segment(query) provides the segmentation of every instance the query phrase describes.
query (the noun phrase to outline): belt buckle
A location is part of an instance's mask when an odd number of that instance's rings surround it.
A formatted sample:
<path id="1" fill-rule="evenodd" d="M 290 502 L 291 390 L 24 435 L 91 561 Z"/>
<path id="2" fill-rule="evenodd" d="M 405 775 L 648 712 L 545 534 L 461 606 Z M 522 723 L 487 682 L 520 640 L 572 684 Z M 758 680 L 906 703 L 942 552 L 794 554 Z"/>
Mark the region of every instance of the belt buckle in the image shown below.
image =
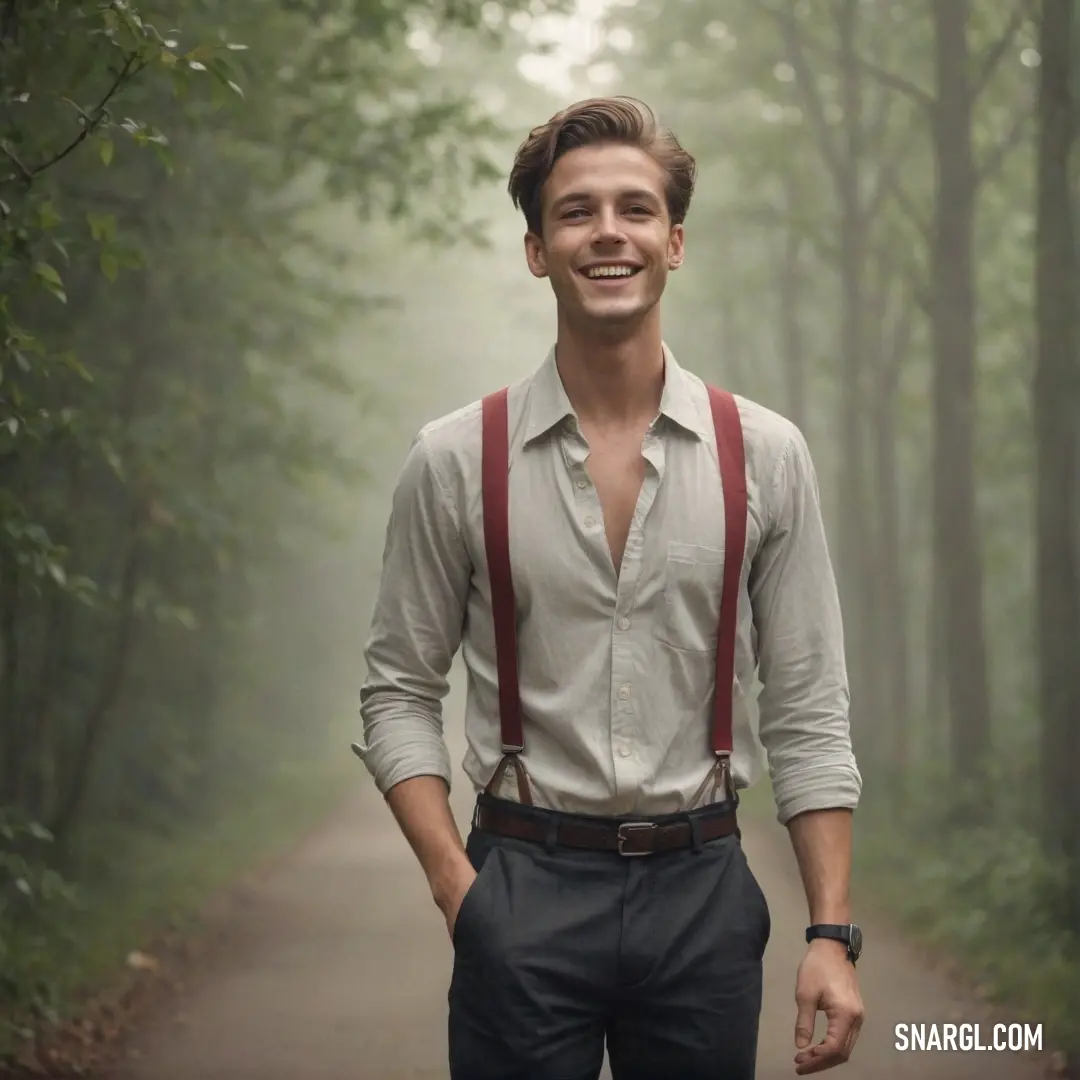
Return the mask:
<path id="1" fill-rule="evenodd" d="M 653 854 L 647 851 L 638 852 L 625 850 L 624 845 L 630 834 L 657 829 L 657 825 L 653 822 L 626 822 L 618 825 L 617 836 L 617 851 L 620 856 L 627 857 L 638 857 Z"/>

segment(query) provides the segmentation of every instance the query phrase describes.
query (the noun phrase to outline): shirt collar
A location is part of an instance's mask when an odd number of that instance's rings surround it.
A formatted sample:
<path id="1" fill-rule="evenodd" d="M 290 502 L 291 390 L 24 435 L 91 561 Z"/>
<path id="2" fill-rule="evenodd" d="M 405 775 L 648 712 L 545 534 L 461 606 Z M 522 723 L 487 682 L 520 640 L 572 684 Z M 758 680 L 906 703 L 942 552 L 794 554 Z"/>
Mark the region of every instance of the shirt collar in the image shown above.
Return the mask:
<path id="1" fill-rule="evenodd" d="M 554 344 L 532 379 L 527 408 L 527 419 L 524 440 L 525 446 L 550 431 L 565 419 L 576 415 L 567 395 L 557 369 Z M 665 381 L 659 409 L 660 414 L 684 429 L 703 438 L 708 437 L 688 377 L 665 342 L 663 346 L 665 362 Z"/>

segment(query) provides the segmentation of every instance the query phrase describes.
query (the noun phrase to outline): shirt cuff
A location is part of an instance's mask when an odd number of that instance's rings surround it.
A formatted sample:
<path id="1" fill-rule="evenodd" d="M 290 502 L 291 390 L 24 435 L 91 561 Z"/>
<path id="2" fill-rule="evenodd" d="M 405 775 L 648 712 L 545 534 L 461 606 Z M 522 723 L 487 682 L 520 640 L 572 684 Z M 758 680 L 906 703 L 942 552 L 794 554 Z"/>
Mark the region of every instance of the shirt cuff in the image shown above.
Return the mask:
<path id="1" fill-rule="evenodd" d="M 431 775 L 441 777 L 450 789 L 452 781 L 452 769 L 448 749 L 442 739 L 426 730 L 404 741 L 399 734 L 395 739 L 384 742 L 378 740 L 365 748 L 360 756 L 379 790 L 384 797 L 395 785 L 418 776 Z"/>
<path id="2" fill-rule="evenodd" d="M 848 758 L 810 768 L 802 767 L 792 771 L 779 772 L 772 780 L 778 820 L 785 827 L 791 818 L 805 812 L 830 809 L 856 809 L 861 795 L 862 781 L 857 767 L 852 759 Z"/>

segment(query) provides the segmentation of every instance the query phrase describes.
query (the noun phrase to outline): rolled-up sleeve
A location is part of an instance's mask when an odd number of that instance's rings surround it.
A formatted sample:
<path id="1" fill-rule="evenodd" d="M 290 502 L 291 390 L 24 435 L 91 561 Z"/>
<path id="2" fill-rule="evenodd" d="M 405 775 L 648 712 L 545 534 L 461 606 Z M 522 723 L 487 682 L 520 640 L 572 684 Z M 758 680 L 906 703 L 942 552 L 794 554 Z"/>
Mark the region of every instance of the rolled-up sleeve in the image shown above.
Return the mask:
<path id="1" fill-rule="evenodd" d="M 439 463 L 421 431 L 412 444 L 396 486 L 385 541 L 381 578 L 365 655 L 368 673 L 359 695 L 365 745 L 361 750 L 364 762 L 383 795 L 400 782 L 421 775 L 436 775 L 451 783 L 451 763 L 443 734 L 442 703 L 449 686 L 447 676 L 461 639 L 471 568 L 451 495 L 439 471 Z"/>
<path id="2" fill-rule="evenodd" d="M 863 785 L 852 749 L 849 719 L 849 694 L 840 603 L 821 513 L 817 476 L 803 435 L 794 428 L 774 472 L 769 526 L 750 578 L 750 592 L 758 640 L 759 668 L 761 683 L 759 732 L 768 760 L 779 821 L 784 825 L 796 814 L 819 809 L 857 807 Z"/>

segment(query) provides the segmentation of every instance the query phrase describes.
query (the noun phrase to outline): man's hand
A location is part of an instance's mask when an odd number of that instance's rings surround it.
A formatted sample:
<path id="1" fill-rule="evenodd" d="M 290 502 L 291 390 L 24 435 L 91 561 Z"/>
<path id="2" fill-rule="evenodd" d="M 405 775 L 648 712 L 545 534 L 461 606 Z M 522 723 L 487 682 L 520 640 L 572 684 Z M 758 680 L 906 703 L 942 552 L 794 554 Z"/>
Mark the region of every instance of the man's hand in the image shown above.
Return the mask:
<path id="1" fill-rule="evenodd" d="M 437 882 L 432 882 L 432 892 L 436 903 L 444 915 L 448 932 L 452 941 L 454 929 L 463 899 L 476 878 L 477 874 L 467 856 L 462 853 L 462 857 L 454 861 Z"/>
<path id="2" fill-rule="evenodd" d="M 798 1076 L 816 1073 L 846 1062 L 855 1046 L 863 1020 L 864 1008 L 858 986 L 854 967 L 847 958 L 844 943 L 818 938 L 811 943 L 798 971 L 796 986 L 797 1017 L 795 1031 L 795 1040 L 798 1051 L 794 1059 Z M 825 1012 L 827 1027 L 823 1042 L 811 1046 L 817 1011 Z"/>

